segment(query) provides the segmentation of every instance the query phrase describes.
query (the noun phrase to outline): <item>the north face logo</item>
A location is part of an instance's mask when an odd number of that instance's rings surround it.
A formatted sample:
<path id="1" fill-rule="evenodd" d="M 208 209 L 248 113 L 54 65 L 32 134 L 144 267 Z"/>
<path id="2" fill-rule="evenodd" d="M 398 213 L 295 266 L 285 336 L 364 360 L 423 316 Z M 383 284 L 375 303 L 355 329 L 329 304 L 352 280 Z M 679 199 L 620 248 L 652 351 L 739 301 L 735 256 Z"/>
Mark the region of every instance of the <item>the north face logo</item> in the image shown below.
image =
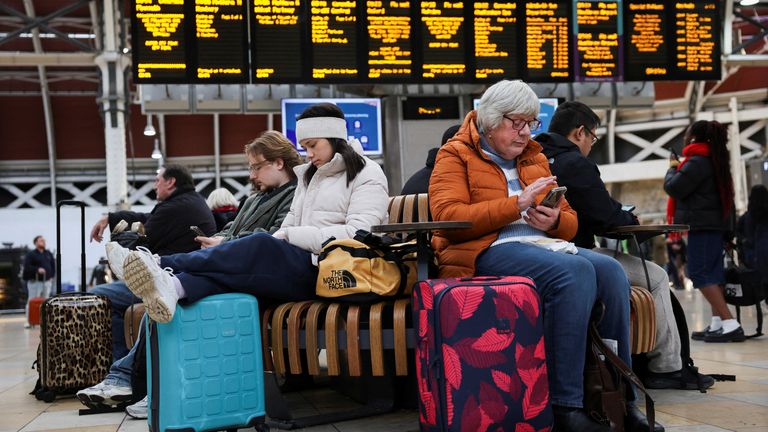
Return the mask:
<path id="1" fill-rule="evenodd" d="M 347 270 L 331 270 L 329 276 L 323 278 L 323 283 L 327 286 L 329 290 L 336 290 L 350 288 L 355 288 L 357 285 L 355 277 Z"/>

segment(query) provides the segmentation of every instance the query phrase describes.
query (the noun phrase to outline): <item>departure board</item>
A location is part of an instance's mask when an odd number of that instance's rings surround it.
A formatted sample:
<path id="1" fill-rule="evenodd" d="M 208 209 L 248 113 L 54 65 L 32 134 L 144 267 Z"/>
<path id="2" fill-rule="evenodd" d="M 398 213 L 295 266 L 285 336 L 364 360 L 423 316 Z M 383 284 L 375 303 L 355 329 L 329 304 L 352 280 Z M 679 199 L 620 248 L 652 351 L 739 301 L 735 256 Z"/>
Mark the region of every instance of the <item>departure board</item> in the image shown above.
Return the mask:
<path id="1" fill-rule="evenodd" d="M 636 81 L 659 79 L 667 76 L 670 70 L 669 57 L 670 44 L 667 39 L 665 32 L 667 25 L 667 13 L 668 7 L 665 1 L 653 0 L 655 1 L 628 1 L 625 9 L 626 35 L 626 65 L 625 74 L 627 79 Z"/>
<path id="2" fill-rule="evenodd" d="M 674 6 L 674 25 L 675 31 L 674 38 L 676 45 L 676 56 L 674 64 L 676 74 L 682 78 L 695 79 L 717 78 L 720 74 L 719 37 L 719 25 L 720 20 L 717 0 L 710 0 L 706 1 L 675 1 Z"/>
<path id="3" fill-rule="evenodd" d="M 420 1 L 422 50 L 423 54 L 422 77 L 427 80 L 445 78 L 464 78 L 467 70 L 467 57 L 465 35 L 464 1 L 437 1 Z"/>
<path id="4" fill-rule="evenodd" d="M 526 52 L 527 80 L 531 82 L 550 82 L 567 81 L 572 79 L 572 73 L 569 65 L 570 61 L 569 2 L 539 1 L 528 1 L 525 5 L 525 28 Z"/>
<path id="5" fill-rule="evenodd" d="M 358 78 L 357 57 L 357 0 L 311 0 L 310 19 L 312 59 L 311 79 L 316 80 L 334 79 L 351 80 Z"/>
<path id="6" fill-rule="evenodd" d="M 137 82 L 187 82 L 186 45 L 186 21 L 183 1 L 145 0 L 135 0 L 132 13 L 133 23 L 133 54 L 134 76 Z"/>
<path id="7" fill-rule="evenodd" d="M 574 65 L 575 69 L 575 80 L 580 81 L 612 81 L 621 80 L 623 71 L 622 62 L 622 10 L 619 0 L 588 0 L 576 2 L 576 24 L 574 28 L 576 42 L 575 46 L 576 52 Z"/>
<path id="8" fill-rule="evenodd" d="M 411 80 L 414 71 L 413 50 L 411 42 L 411 0 L 366 0 L 366 7 L 368 42 L 367 58 L 368 70 L 368 78 L 376 79 Z"/>
<path id="9" fill-rule="evenodd" d="M 294 0 L 135 0 L 131 1 L 133 77 L 135 83 L 269 83 L 346 84 L 494 83 L 502 79 L 522 79 L 528 82 L 603 82 L 665 80 L 718 80 L 721 74 L 721 4 L 716 0 Z"/>
<path id="10" fill-rule="evenodd" d="M 479 79 L 491 79 L 496 80 L 508 77 L 521 77 L 519 65 L 521 60 L 518 49 L 518 39 L 517 10 L 519 1 L 475 1 L 474 6 L 474 45 L 475 65 L 474 78 Z"/>
<path id="11" fill-rule="evenodd" d="M 247 11 L 244 0 L 194 0 L 195 7 L 196 59 L 195 77 L 202 82 L 248 82 L 247 22 Z"/>
<path id="12" fill-rule="evenodd" d="M 302 35 L 300 15 L 303 0 L 252 0 L 251 31 L 251 57 L 254 82 L 266 80 L 288 82 L 297 82 L 303 77 L 302 68 Z"/>

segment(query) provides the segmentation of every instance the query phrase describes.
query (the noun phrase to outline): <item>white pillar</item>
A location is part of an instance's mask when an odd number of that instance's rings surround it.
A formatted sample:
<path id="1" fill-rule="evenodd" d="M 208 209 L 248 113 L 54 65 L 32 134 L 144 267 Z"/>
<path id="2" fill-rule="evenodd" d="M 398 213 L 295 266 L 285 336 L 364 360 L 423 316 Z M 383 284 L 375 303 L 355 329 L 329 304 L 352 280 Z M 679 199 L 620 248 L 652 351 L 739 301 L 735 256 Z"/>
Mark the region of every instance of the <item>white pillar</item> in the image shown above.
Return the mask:
<path id="1" fill-rule="evenodd" d="M 741 147 L 738 110 L 738 102 L 736 97 L 731 97 L 729 103 L 732 119 L 730 130 L 729 151 L 731 170 L 734 188 L 734 198 L 737 214 L 741 214 L 746 211 L 747 203 L 747 193 L 744 163 L 741 157 Z"/>
<path id="2" fill-rule="evenodd" d="M 105 133 L 107 190 L 107 206 L 117 206 L 126 205 L 128 199 L 127 186 L 126 145 L 125 117 L 128 109 L 128 103 L 125 92 L 125 70 L 131 64 L 128 56 L 120 52 L 118 32 L 119 28 L 120 12 L 114 8 L 114 2 L 106 0 L 103 4 L 103 51 L 95 57 L 95 62 L 99 68 L 101 75 L 102 97 L 98 102 L 102 105 Z"/>

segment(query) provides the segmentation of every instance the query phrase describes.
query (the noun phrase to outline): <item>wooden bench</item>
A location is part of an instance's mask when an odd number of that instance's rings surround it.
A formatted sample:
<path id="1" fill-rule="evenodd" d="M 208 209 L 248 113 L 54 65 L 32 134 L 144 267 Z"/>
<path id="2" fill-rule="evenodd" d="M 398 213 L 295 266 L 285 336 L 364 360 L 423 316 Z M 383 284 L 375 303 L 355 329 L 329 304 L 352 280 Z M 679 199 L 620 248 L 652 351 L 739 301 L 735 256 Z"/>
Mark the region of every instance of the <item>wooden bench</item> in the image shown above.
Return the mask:
<path id="1" fill-rule="evenodd" d="M 261 317 L 265 371 L 267 414 L 285 428 L 304 427 L 390 412 L 396 405 L 391 383 L 398 381 L 401 387 L 411 389 L 415 398 L 412 350 L 415 338 L 411 317 L 410 299 L 393 299 L 366 305 L 353 303 L 321 300 L 286 303 L 267 309 Z M 330 377 L 351 377 L 368 382 L 369 394 L 364 407 L 343 413 L 294 419 L 276 383 L 276 375 L 305 374 L 318 377 L 324 372 L 320 365 L 320 350 L 326 351 L 327 367 L 324 373 Z M 632 286 L 632 323 L 631 332 L 633 353 L 647 352 L 655 346 L 655 316 L 652 298 L 647 290 Z M 416 224 L 429 222 L 429 202 L 426 194 L 391 197 L 389 205 L 389 224 Z M 420 258 L 424 256 L 423 250 L 431 253 L 425 229 L 419 234 Z M 419 259 L 419 275 L 427 274 L 428 259 Z"/>

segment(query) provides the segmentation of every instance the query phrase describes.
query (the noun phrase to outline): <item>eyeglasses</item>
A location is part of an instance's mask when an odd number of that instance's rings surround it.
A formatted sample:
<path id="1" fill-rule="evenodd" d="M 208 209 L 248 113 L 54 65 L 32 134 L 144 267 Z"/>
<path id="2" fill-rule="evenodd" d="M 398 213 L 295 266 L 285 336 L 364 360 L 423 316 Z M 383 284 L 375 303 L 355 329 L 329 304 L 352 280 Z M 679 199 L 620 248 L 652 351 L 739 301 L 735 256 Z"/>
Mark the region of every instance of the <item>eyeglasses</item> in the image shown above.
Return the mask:
<path id="1" fill-rule="evenodd" d="M 270 161 L 266 160 L 255 164 L 251 164 L 248 168 L 250 172 L 254 172 L 255 173 L 257 172 L 266 165 L 272 162 Z"/>
<path id="2" fill-rule="evenodd" d="M 599 139 L 597 135 L 593 133 L 590 129 L 583 125 L 581 125 L 585 128 L 583 129 L 592 136 L 592 140 L 591 144 L 594 145 L 598 140 Z"/>
<path id="3" fill-rule="evenodd" d="M 542 122 L 538 119 L 535 119 L 528 121 L 521 119 L 513 119 L 507 116 L 508 115 L 503 115 L 503 117 L 511 122 L 513 129 L 520 131 L 524 129 L 525 125 L 528 125 L 530 130 L 535 130 L 539 128 Z"/>

